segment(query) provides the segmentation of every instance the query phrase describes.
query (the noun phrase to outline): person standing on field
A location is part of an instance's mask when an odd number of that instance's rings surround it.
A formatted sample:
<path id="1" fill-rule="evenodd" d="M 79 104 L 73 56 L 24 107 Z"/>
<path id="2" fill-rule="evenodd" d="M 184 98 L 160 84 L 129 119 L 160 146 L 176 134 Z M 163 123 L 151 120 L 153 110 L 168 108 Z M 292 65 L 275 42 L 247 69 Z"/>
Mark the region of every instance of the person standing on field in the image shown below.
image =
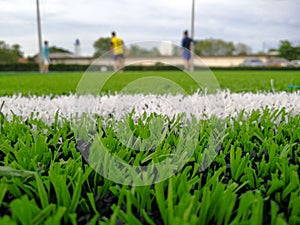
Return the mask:
<path id="1" fill-rule="evenodd" d="M 50 53 L 48 45 L 48 41 L 46 41 L 45 40 L 44 45 L 42 49 L 42 63 L 43 61 L 42 73 L 46 73 L 49 72 L 50 58 Z"/>
<path id="2" fill-rule="evenodd" d="M 186 29 L 183 33 L 183 37 L 181 45 L 183 49 L 183 53 L 182 58 L 183 56 L 183 62 L 185 70 L 190 70 L 190 66 L 191 52 L 191 47 L 193 43 L 193 40 L 188 36 L 188 32 Z"/>
<path id="3" fill-rule="evenodd" d="M 112 57 L 114 62 L 114 70 L 117 71 L 122 72 L 124 68 L 124 63 L 125 59 L 124 52 L 124 43 L 122 39 L 118 37 L 117 37 L 115 32 L 113 32 L 111 33 L 112 37 L 111 38 L 110 49 L 112 53 Z"/>

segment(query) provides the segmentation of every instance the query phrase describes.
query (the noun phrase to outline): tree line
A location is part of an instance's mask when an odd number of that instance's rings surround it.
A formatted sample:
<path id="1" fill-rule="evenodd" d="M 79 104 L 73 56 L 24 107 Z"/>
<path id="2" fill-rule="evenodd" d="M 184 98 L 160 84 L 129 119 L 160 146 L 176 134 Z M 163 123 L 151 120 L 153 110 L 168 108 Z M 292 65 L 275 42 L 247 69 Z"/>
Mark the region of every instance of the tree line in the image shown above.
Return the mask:
<path id="1" fill-rule="evenodd" d="M 23 52 L 21 50 L 21 46 L 17 44 L 15 44 L 11 46 L 7 44 L 3 41 L 0 41 L 0 63 L 13 63 L 18 62 L 18 59 L 24 56 Z"/>
<path id="2" fill-rule="evenodd" d="M 219 39 L 214 39 L 210 39 L 200 40 L 196 40 L 194 43 L 194 48 L 195 54 L 202 56 L 211 56 L 234 55 L 249 55 L 252 51 L 251 47 L 245 44 L 241 43 L 235 44 L 232 42 L 227 42 L 223 40 Z M 150 49 L 147 49 L 135 44 L 128 47 L 127 51 L 133 56 L 155 56 L 160 55 L 160 52 L 157 46 Z M 108 51 L 110 44 L 110 37 L 102 37 L 94 42 L 94 46 L 95 50 L 94 57 L 98 57 L 104 54 Z M 175 47 L 173 50 L 173 55 L 181 55 L 181 49 Z"/>
<path id="3" fill-rule="evenodd" d="M 203 56 L 215 56 L 238 55 L 250 55 L 252 51 L 251 47 L 243 43 L 239 43 L 235 44 L 232 42 L 228 42 L 221 39 L 217 39 L 209 38 L 211 39 L 199 40 L 195 40 L 194 45 L 194 51 L 196 55 Z M 24 57 L 24 54 L 21 50 L 21 46 L 18 44 L 9 45 L 4 42 L 0 40 L 0 64 L 9 63 L 17 63 L 20 58 Z M 278 57 L 282 57 L 288 60 L 300 60 L 300 46 L 293 46 L 290 41 L 285 40 L 281 41 L 278 49 L 270 49 L 270 51 L 278 51 Z M 127 51 L 133 56 L 159 56 L 160 52 L 157 46 L 149 49 L 142 46 L 136 45 L 128 46 Z M 98 57 L 108 52 L 110 44 L 110 37 L 102 37 L 94 42 L 93 46 L 95 50 L 93 57 Z M 72 53 L 65 49 L 53 46 L 50 47 L 50 53 L 59 52 Z M 181 48 L 179 47 L 173 49 L 172 55 L 181 55 Z M 28 58 L 28 60 L 34 62 L 37 56 L 37 54 Z"/>
<path id="4" fill-rule="evenodd" d="M 203 56 L 218 56 L 247 55 L 251 55 L 252 51 L 251 47 L 243 43 L 239 43 L 235 44 L 232 42 L 228 42 L 221 39 L 215 39 L 211 38 L 209 39 L 199 40 L 195 40 L 194 45 L 194 51 L 196 55 Z M 285 40 L 280 42 L 279 49 L 271 49 L 268 51 L 278 51 L 278 57 L 286 58 L 288 60 L 300 60 L 300 46 L 292 46 L 291 42 Z M 156 47 L 149 49 L 144 48 L 137 45 L 130 45 L 128 50 L 132 56 L 156 56 L 160 54 L 159 49 Z M 104 54 L 108 51 L 110 43 L 110 38 L 108 37 L 106 38 L 102 37 L 94 42 L 94 46 L 95 50 L 94 57 L 98 57 Z M 173 55 L 181 55 L 181 49 L 176 47 L 173 51 Z"/>

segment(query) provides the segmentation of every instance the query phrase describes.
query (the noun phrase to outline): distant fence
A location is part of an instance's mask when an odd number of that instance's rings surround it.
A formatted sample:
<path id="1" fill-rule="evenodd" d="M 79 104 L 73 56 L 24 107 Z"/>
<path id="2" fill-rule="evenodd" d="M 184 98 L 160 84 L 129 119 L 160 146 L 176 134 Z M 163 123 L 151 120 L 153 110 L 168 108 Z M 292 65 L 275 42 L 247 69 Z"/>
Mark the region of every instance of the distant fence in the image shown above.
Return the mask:
<path id="1" fill-rule="evenodd" d="M 258 58 L 265 62 L 271 57 L 269 56 L 261 56 L 253 55 L 251 56 L 212 56 L 200 57 L 201 60 L 198 59 L 194 60 L 196 66 L 203 66 L 203 64 L 209 67 L 232 67 L 239 66 L 245 59 L 250 58 Z M 156 57 L 126 57 L 126 64 L 133 65 L 140 65 L 147 66 L 147 65 L 151 66 L 156 64 L 160 62 L 165 64 L 174 65 L 182 65 L 183 63 L 182 58 L 178 56 L 174 56 L 167 57 L 160 56 Z M 90 57 L 59 57 L 51 59 L 52 64 L 68 64 L 89 65 L 93 63 L 100 65 L 111 66 L 113 61 L 109 58 L 101 58 L 97 59 Z"/>

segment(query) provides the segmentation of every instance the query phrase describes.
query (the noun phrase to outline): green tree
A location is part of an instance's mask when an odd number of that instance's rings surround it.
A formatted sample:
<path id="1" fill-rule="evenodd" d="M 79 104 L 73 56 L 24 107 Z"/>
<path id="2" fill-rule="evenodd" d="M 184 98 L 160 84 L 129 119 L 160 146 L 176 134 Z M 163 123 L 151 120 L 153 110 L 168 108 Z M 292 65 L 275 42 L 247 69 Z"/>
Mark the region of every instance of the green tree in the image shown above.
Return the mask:
<path id="1" fill-rule="evenodd" d="M 293 47 L 291 43 L 289 41 L 285 40 L 286 41 L 281 41 L 281 42 L 280 46 L 278 50 L 280 54 L 279 56 L 287 59 L 288 60 L 293 60 L 300 59 L 300 46 Z"/>
<path id="2" fill-rule="evenodd" d="M 214 39 L 210 38 L 212 39 L 208 39 L 196 41 L 195 48 L 195 52 L 197 55 L 208 56 L 212 56 L 229 55 L 233 55 L 235 48 L 234 44 L 231 42 L 227 42 L 220 39 Z"/>
<path id="3" fill-rule="evenodd" d="M 104 54 L 110 50 L 110 46 L 111 38 L 107 37 L 102 37 L 100 38 L 96 41 L 95 41 L 93 46 L 95 49 L 96 50 L 94 54 L 94 57 L 98 57 Z"/>
<path id="4" fill-rule="evenodd" d="M 71 51 L 58 47 L 54 46 L 53 46 L 49 47 L 50 54 L 51 53 L 67 53 L 71 54 L 73 52 L 69 52 Z"/>
<path id="5" fill-rule="evenodd" d="M 135 44 L 134 44 L 130 46 L 129 50 L 128 50 L 131 56 L 156 56 L 160 55 L 159 50 L 155 47 L 154 47 L 150 49 L 143 48 Z"/>
<path id="6" fill-rule="evenodd" d="M 23 57 L 23 52 L 21 52 L 20 47 L 21 49 L 20 45 L 16 44 L 10 46 L 3 41 L 0 41 L 0 63 L 17 63 L 19 58 L 22 57 Z"/>
<path id="7" fill-rule="evenodd" d="M 235 45 L 235 49 L 234 51 L 236 55 L 247 55 L 251 54 L 252 50 L 251 47 L 250 47 L 247 45 L 243 43 L 238 43 Z"/>

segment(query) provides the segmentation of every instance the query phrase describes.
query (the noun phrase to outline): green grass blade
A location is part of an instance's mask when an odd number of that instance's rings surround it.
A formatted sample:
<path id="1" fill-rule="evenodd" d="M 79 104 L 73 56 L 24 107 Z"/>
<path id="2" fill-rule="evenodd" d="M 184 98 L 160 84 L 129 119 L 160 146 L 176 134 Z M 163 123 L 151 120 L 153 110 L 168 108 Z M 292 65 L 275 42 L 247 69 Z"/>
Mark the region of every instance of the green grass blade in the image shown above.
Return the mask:
<path id="1" fill-rule="evenodd" d="M 40 201 L 41 201 L 42 209 L 44 209 L 49 205 L 49 201 L 47 191 L 46 191 L 41 178 L 40 176 L 36 174 L 35 176 L 36 180 L 37 187 Z"/>

